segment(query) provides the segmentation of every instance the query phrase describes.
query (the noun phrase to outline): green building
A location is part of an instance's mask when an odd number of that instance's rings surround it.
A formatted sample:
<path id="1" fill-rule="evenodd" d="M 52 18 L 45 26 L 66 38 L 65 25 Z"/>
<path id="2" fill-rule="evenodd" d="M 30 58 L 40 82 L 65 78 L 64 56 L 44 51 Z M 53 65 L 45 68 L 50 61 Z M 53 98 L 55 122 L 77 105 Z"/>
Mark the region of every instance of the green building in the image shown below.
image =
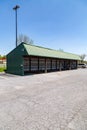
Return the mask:
<path id="1" fill-rule="evenodd" d="M 69 53 L 64 52 L 51 49 L 38 46 L 28 44 L 24 43 L 22 43 L 19 45 L 7 55 L 7 73 L 9 73 L 19 75 L 23 75 L 31 73 L 45 72 L 58 71 L 64 70 L 77 69 L 77 63 L 79 59 L 80 61 L 80 57 L 77 55 Z"/>

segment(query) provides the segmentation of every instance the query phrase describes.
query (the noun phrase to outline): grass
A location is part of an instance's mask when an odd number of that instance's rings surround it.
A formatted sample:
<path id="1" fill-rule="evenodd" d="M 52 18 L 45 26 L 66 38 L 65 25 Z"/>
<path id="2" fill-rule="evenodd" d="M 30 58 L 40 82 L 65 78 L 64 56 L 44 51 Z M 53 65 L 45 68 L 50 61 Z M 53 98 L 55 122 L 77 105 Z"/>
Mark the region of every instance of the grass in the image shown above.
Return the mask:
<path id="1" fill-rule="evenodd" d="M 3 72 L 7 69 L 5 67 L 0 67 L 0 72 Z"/>
<path id="2" fill-rule="evenodd" d="M 5 65 L 0 65 L 0 72 L 4 72 L 6 69 Z"/>

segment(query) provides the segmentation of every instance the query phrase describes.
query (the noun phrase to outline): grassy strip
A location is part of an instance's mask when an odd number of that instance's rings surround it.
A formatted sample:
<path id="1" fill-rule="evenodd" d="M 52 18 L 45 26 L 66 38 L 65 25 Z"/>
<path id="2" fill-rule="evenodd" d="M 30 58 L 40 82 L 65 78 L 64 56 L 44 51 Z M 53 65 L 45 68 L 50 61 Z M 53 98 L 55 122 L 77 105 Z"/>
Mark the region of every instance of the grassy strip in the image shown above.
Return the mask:
<path id="1" fill-rule="evenodd" d="M 0 72 L 3 72 L 7 69 L 5 67 L 0 67 Z"/>

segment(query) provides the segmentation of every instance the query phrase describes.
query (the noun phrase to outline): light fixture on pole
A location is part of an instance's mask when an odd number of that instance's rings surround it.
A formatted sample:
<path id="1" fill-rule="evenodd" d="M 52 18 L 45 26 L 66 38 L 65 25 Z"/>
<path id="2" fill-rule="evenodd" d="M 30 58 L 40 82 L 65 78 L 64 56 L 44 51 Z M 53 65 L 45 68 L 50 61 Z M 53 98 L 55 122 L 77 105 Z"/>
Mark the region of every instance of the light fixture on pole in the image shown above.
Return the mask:
<path id="1" fill-rule="evenodd" d="M 15 10 L 15 18 L 16 30 L 16 48 L 17 46 L 17 9 L 21 7 L 18 5 L 17 5 L 12 9 Z"/>

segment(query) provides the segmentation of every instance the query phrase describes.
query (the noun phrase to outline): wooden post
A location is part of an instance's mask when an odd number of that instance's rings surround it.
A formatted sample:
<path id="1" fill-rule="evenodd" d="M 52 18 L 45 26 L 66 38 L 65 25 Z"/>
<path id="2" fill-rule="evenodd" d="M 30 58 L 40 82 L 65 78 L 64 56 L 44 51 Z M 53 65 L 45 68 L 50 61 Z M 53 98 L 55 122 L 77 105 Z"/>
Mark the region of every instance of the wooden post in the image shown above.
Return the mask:
<path id="1" fill-rule="evenodd" d="M 78 67 L 78 61 L 76 61 L 76 70 Z"/>
<path id="2" fill-rule="evenodd" d="M 52 58 L 51 60 L 51 72 L 52 70 Z"/>
<path id="3" fill-rule="evenodd" d="M 47 73 L 47 59 L 45 57 L 45 73 Z"/>
<path id="4" fill-rule="evenodd" d="M 61 71 L 61 60 L 59 60 L 59 71 Z"/>
<path id="5" fill-rule="evenodd" d="M 29 71 L 31 71 L 31 57 L 29 57 Z"/>
<path id="6" fill-rule="evenodd" d="M 57 69 L 57 58 L 56 60 L 56 71 Z"/>
<path id="7" fill-rule="evenodd" d="M 39 56 L 38 58 L 38 72 L 39 70 Z"/>
<path id="8" fill-rule="evenodd" d="M 69 70 L 71 70 L 71 61 L 69 61 Z"/>

